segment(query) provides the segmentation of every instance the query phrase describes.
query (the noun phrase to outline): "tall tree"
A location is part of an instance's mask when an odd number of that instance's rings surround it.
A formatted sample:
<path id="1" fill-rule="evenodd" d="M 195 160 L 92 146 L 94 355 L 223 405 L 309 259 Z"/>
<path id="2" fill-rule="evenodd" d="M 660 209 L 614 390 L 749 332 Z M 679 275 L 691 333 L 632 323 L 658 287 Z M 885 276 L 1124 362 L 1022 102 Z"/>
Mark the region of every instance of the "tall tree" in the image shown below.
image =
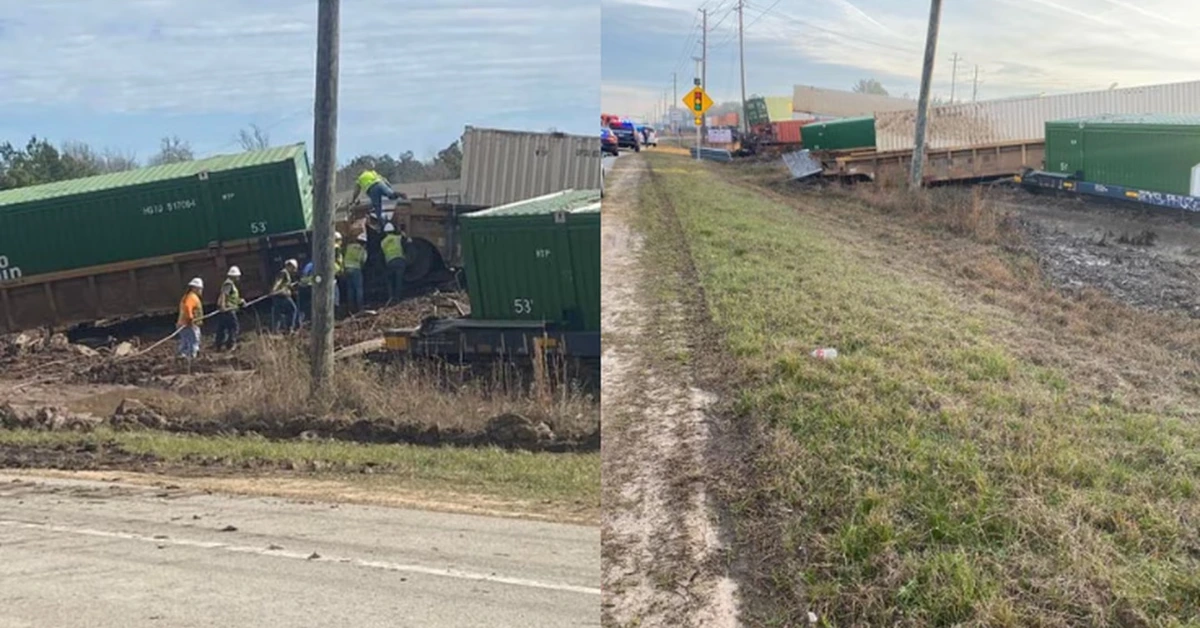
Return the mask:
<path id="1" fill-rule="evenodd" d="M 148 164 L 153 166 L 190 161 L 195 158 L 193 151 L 189 143 L 181 139 L 177 136 L 162 137 L 161 145 L 159 153 L 149 159 Z"/>
<path id="2" fill-rule="evenodd" d="M 853 87 L 852 91 L 856 93 L 877 95 L 884 96 L 889 96 L 888 92 L 877 79 L 871 78 L 859 80 Z"/>
<path id="3" fill-rule="evenodd" d="M 269 134 L 255 124 L 251 124 L 248 129 L 240 129 L 237 140 L 245 151 L 262 150 L 270 147 L 270 141 Z"/>
<path id="4" fill-rule="evenodd" d="M 82 142 L 72 141 L 63 143 L 61 151 L 63 155 L 89 165 L 97 174 L 102 174 L 132 170 L 139 166 L 135 154 L 120 152 L 109 147 L 101 151 L 97 151 L 87 144 Z"/>
<path id="5" fill-rule="evenodd" d="M 24 148 L 18 148 L 7 142 L 0 144 L 0 189 L 9 189 L 91 176 L 99 173 L 95 165 L 68 152 L 60 151 L 48 141 L 34 136 L 28 142 Z"/>

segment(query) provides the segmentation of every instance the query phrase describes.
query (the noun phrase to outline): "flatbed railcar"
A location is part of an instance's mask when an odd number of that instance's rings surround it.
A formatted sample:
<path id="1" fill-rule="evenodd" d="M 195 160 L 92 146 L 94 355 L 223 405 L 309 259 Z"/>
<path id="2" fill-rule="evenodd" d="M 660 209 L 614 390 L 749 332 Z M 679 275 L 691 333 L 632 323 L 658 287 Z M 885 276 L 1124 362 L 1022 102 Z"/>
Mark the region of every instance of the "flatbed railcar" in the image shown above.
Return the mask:
<path id="1" fill-rule="evenodd" d="M 1115 185 L 1086 181 L 1073 175 L 1029 169 L 1013 178 L 1016 183 L 1029 190 L 1050 190 L 1068 194 L 1138 203 L 1142 205 L 1193 212 L 1200 212 L 1200 196 L 1182 195 Z"/>

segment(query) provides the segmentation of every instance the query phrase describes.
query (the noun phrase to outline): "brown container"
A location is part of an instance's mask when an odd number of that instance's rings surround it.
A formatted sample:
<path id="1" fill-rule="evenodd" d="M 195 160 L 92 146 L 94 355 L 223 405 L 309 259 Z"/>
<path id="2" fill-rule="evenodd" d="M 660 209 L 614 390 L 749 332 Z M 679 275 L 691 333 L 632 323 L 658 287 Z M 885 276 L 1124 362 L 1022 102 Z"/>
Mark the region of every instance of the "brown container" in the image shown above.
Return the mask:
<path id="1" fill-rule="evenodd" d="M 786 120 L 772 123 L 775 143 L 797 144 L 801 143 L 801 127 L 808 123 L 808 121 L 800 120 Z"/>

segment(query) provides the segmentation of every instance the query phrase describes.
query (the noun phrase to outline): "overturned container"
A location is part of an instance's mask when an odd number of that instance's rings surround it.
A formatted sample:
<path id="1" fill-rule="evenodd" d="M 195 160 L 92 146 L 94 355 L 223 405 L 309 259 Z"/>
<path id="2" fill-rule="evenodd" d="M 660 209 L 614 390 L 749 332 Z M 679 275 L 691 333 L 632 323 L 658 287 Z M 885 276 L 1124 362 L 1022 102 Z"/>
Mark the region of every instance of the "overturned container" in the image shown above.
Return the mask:
<path id="1" fill-rule="evenodd" d="M 549 323 L 569 331 L 600 331 L 600 242 L 601 194 L 599 189 L 563 191 L 500 206 L 460 217 L 460 229 L 472 318 L 502 321 L 535 321 Z"/>

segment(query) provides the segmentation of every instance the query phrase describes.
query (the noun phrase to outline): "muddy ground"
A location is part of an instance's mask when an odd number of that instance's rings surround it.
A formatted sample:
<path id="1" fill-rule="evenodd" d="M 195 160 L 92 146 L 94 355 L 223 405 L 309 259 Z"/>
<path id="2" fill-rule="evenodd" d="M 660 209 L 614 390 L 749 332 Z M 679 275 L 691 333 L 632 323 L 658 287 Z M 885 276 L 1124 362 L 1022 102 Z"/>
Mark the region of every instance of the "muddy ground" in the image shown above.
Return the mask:
<path id="1" fill-rule="evenodd" d="M 201 356 L 189 364 L 174 358 L 175 340 L 170 340 L 146 353 L 142 353 L 171 332 L 172 328 L 159 320 L 149 320 L 138 326 L 119 323 L 109 328 L 112 332 L 94 331 L 76 343 L 69 342 L 65 334 L 34 330 L 0 337 L 0 379 L 51 381 L 78 384 L 117 384 L 170 387 L 179 379 L 206 373 L 236 372 L 252 368 L 248 357 L 259 337 L 258 324 L 260 317 L 255 313 L 242 314 L 243 346 L 233 353 L 216 352 L 210 349 L 215 327 L 210 323 L 205 327 Z M 418 296 L 395 305 L 341 320 L 335 328 L 335 348 L 340 348 L 381 337 L 387 328 L 416 327 L 423 319 L 433 316 L 458 316 L 456 303 L 469 313 L 469 302 L 465 293 L 456 292 Z M 308 338 L 306 328 L 299 333 L 302 340 Z"/>
<path id="2" fill-rule="evenodd" d="M 568 427 L 551 417 L 503 411 L 504 401 L 493 404 L 496 413 L 459 425 L 425 415 L 388 415 L 385 408 L 374 413 L 367 408 L 320 417 L 308 411 L 282 415 L 279 408 L 262 410 L 260 402 L 251 398 L 245 411 L 236 406 L 220 413 L 193 411 L 192 402 L 263 384 L 255 378 L 256 361 L 278 358 L 281 339 L 258 334 L 251 320 L 240 347 L 228 354 L 204 349 L 198 359 L 188 362 L 174 358 L 175 340 L 150 349 L 164 334 L 150 322 L 143 326 L 119 325 L 112 328 L 127 331 L 123 337 L 92 333 L 86 341 L 70 343 L 66 335 L 34 331 L 0 337 L 0 427 L 87 432 L 98 429 L 152 429 L 204 435 L 253 435 L 277 439 L 333 439 L 359 442 L 462 446 L 496 445 L 535 451 L 598 450 L 599 426 L 581 431 L 575 421 Z M 464 293 L 445 293 L 416 297 L 393 306 L 340 321 L 334 334 L 337 348 L 381 338 L 385 329 L 416 326 L 429 316 L 456 316 L 470 310 Z M 453 394 L 455 386 L 476 376 L 471 369 L 430 368 L 433 378 L 424 392 L 431 401 L 454 404 L 453 398 L 435 399 L 442 389 Z M 90 460 L 97 456 L 120 469 L 131 466 L 115 449 L 97 452 L 50 452 L 58 467 L 74 468 L 74 459 Z M 362 377 L 378 377 L 377 367 L 365 367 Z M 291 342 L 306 347 L 306 330 Z M 443 416 L 454 408 L 436 408 L 433 416 Z M 476 417 L 484 408 L 468 408 L 464 411 Z M 386 391 L 368 390 L 368 396 L 385 396 Z M 8 461 L 20 467 L 20 458 L 9 455 Z M 203 339 L 211 343 L 211 327 Z"/>
<path id="3" fill-rule="evenodd" d="M 1076 293 L 1088 289 L 1097 289 L 1128 305 L 1155 311 L 1174 311 L 1200 318 L 1200 223 L 1195 216 L 1178 211 L 1144 209 L 1132 204 L 1088 200 L 1014 191 L 997 192 L 994 196 L 1000 206 L 1014 212 L 1030 246 L 1035 249 L 1045 277 L 1063 292 Z"/>

